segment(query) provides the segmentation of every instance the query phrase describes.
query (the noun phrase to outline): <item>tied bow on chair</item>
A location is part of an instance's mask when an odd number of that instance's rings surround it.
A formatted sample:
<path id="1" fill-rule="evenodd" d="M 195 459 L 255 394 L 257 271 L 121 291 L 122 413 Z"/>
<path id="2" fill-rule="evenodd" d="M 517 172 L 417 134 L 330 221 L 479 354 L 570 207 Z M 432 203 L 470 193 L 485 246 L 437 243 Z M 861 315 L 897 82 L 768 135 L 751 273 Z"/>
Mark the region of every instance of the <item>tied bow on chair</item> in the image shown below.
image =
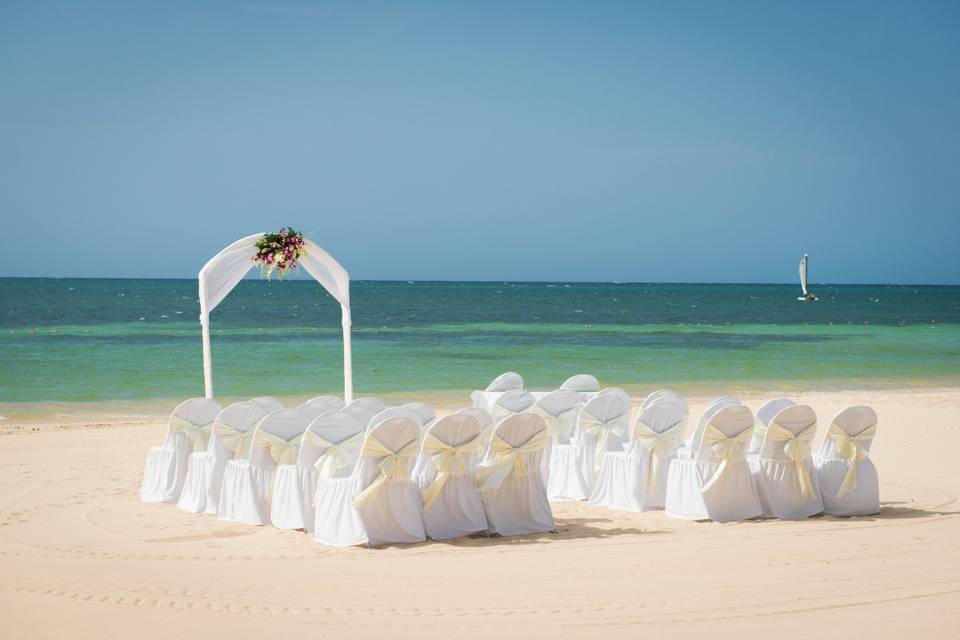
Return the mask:
<path id="1" fill-rule="evenodd" d="M 835 497 L 840 498 L 856 490 L 858 485 L 857 478 L 857 471 L 858 463 L 870 456 L 863 443 L 872 440 L 876 432 L 876 425 L 871 426 L 855 435 L 851 435 L 833 423 L 828 431 L 827 437 L 834 442 L 838 453 L 847 461 L 848 465 L 847 471 Z"/>
<path id="2" fill-rule="evenodd" d="M 424 508 L 428 510 L 450 477 L 462 475 L 470 469 L 467 456 L 478 453 L 482 445 L 480 434 L 469 441 L 456 446 L 449 445 L 431 434 L 427 434 L 423 444 L 423 451 L 430 454 L 432 462 L 436 469 L 436 477 L 430 485 L 423 491 Z"/>
<path id="3" fill-rule="evenodd" d="M 232 452 L 235 458 L 241 457 L 248 448 L 255 430 L 252 428 L 242 432 L 222 424 L 216 426 L 215 433 L 221 434 L 221 441 L 226 449 Z"/>
<path id="4" fill-rule="evenodd" d="M 336 443 L 331 442 L 308 430 L 304 435 L 302 445 L 323 448 L 322 452 L 315 462 L 314 467 L 317 471 L 320 478 L 327 479 L 334 477 L 339 470 L 350 465 L 360 448 L 363 438 L 363 431 Z"/>
<path id="5" fill-rule="evenodd" d="M 682 445 L 682 438 L 686 420 L 684 419 L 670 426 L 661 432 L 656 432 L 638 419 L 634 427 L 633 437 L 641 447 L 650 451 L 651 455 L 651 463 L 648 470 L 648 491 L 655 492 L 660 460 L 672 457 Z"/>
<path id="6" fill-rule="evenodd" d="M 208 444 L 212 425 L 197 425 L 180 417 L 175 417 L 170 420 L 169 427 L 170 431 L 175 433 L 180 432 L 184 434 L 191 444 L 192 451 L 202 451 L 206 449 Z"/>
<path id="7" fill-rule="evenodd" d="M 582 431 L 595 437 L 595 445 L 593 462 L 594 472 L 598 472 L 605 454 L 609 449 L 611 435 L 617 432 L 627 433 L 629 421 L 629 414 L 624 414 L 605 422 L 584 411 L 579 415 L 580 427 Z"/>
<path id="8" fill-rule="evenodd" d="M 702 491 L 708 491 L 719 479 L 730 464 L 745 460 L 745 447 L 752 435 L 752 428 L 748 428 L 733 436 L 728 436 L 709 423 L 703 434 L 702 443 L 710 445 L 713 453 L 720 460 L 720 464 L 711 477 L 702 487 Z"/>
<path id="9" fill-rule="evenodd" d="M 806 463 L 807 459 L 811 456 L 811 443 L 814 437 L 816 429 L 816 424 L 811 425 L 796 435 L 776 423 L 772 423 L 766 427 L 765 438 L 778 442 L 785 442 L 784 451 L 785 455 L 793 461 L 800 486 L 802 495 L 807 498 L 811 497 L 814 493 L 813 486 Z"/>
<path id="10" fill-rule="evenodd" d="M 569 440 L 571 433 L 571 418 L 574 416 L 580 405 L 571 408 L 556 415 L 554 415 L 536 405 L 529 411 L 542 417 L 546 423 L 549 436 L 553 438 L 557 441 L 565 441 Z"/>
<path id="11" fill-rule="evenodd" d="M 397 451 L 393 451 L 381 443 L 374 436 L 368 436 L 361 452 L 361 456 L 365 458 L 380 458 L 379 465 L 380 474 L 372 483 L 355 498 L 354 502 L 357 507 L 362 506 L 382 490 L 386 481 L 391 480 L 403 480 L 407 478 L 407 460 L 416 456 L 419 446 L 418 440 L 412 440 Z"/>
<path id="12" fill-rule="evenodd" d="M 547 432 L 545 428 L 537 433 L 524 443 L 515 448 L 497 436 L 492 437 L 490 448 L 494 455 L 493 460 L 478 464 L 476 476 L 478 485 L 481 492 L 499 488 L 508 475 L 512 472 L 518 477 L 527 477 L 529 473 L 523 455 L 541 450 L 546 446 Z"/>
<path id="13" fill-rule="evenodd" d="M 255 437 L 254 446 L 265 446 L 269 447 L 269 452 L 276 465 L 286 465 L 295 464 L 297 460 L 302 434 L 296 436 L 289 440 L 285 440 L 277 436 L 264 431 L 259 431 Z"/>

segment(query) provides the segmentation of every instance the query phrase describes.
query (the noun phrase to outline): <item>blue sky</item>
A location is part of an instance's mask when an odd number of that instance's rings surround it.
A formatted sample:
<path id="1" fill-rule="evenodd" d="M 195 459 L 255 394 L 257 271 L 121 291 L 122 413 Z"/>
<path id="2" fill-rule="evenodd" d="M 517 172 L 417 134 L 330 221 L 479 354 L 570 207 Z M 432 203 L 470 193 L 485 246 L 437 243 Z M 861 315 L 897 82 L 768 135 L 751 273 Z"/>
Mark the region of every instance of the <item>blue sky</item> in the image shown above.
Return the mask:
<path id="1" fill-rule="evenodd" d="M 0 275 L 189 277 L 219 248 L 246 234 L 293 225 L 330 250 L 356 278 L 793 282 L 799 255 L 810 252 L 814 282 L 960 283 L 960 4 L 953 2 L 528 2 L 524 3 L 388 2 L 15 2 L 0 0 L 0 218 L 6 231 Z"/>

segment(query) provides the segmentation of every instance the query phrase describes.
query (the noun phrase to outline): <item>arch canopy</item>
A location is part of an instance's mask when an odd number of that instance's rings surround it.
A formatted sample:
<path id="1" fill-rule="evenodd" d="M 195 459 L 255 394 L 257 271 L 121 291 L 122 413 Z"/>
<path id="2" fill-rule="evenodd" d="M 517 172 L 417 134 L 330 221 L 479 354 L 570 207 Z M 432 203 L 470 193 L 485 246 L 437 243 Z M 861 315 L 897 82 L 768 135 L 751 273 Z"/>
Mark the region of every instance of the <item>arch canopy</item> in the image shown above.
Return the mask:
<path id="1" fill-rule="evenodd" d="M 213 398 L 212 373 L 212 363 L 209 328 L 209 316 L 211 311 L 219 305 L 246 274 L 255 267 L 256 243 L 265 234 L 259 233 L 238 240 L 225 248 L 208 261 L 199 273 L 200 317 L 203 341 L 205 396 Z M 298 260 L 298 265 L 318 282 L 341 305 L 344 352 L 344 400 L 349 403 L 352 399 L 352 375 L 350 333 L 351 320 L 350 313 L 349 277 L 345 269 L 327 252 L 311 240 L 305 239 L 306 256 Z"/>

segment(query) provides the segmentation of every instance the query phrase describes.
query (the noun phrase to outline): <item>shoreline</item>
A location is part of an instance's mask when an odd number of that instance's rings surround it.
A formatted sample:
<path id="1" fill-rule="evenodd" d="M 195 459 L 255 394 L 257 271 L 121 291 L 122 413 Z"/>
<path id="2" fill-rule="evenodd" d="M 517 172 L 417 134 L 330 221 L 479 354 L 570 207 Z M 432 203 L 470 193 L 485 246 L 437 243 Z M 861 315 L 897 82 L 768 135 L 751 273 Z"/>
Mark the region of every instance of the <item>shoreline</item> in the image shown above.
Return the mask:
<path id="1" fill-rule="evenodd" d="M 175 406 L 188 398 L 146 398 L 137 400 L 91 401 L 0 402 L 0 436 L 15 433 L 71 429 L 99 429 L 164 423 Z M 881 385 L 848 385 L 844 387 L 814 388 L 795 383 L 790 384 L 771 382 L 765 385 L 742 386 L 698 384 L 653 386 L 649 385 L 625 385 L 621 387 L 629 393 L 636 408 L 650 392 L 665 388 L 675 390 L 686 398 L 692 406 L 723 395 L 735 395 L 754 408 L 764 400 L 780 396 L 789 397 L 801 402 L 805 399 L 826 395 L 851 398 L 868 404 L 871 397 L 918 397 L 960 393 L 960 382 L 937 385 L 897 382 Z M 439 416 L 471 405 L 470 389 L 458 389 L 362 394 L 355 394 L 355 398 L 368 395 L 380 398 L 390 407 L 414 401 L 424 402 L 434 407 Z M 312 396 L 297 394 L 275 396 L 288 407 L 295 406 Z M 224 406 L 250 398 L 228 396 L 216 399 Z M 691 412 L 690 420 L 695 420 L 698 416 Z M 829 417 L 820 414 L 821 421 Z"/>

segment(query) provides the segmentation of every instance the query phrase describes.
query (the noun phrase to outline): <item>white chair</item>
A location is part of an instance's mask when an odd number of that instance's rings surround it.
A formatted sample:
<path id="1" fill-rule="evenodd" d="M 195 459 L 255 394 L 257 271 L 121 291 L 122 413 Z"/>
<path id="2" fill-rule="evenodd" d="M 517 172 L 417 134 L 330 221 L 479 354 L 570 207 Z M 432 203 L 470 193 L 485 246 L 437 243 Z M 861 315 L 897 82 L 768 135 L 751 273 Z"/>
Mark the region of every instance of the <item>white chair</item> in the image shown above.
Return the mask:
<path id="1" fill-rule="evenodd" d="M 758 408 L 755 414 L 755 425 L 753 435 L 750 443 L 748 447 L 748 457 L 754 458 L 759 454 L 763 439 L 767 426 L 774 417 L 782 410 L 788 407 L 796 404 L 793 400 L 786 398 L 777 398 L 767 401 Z"/>
<path id="2" fill-rule="evenodd" d="M 170 417 L 164 443 L 160 446 L 151 447 L 146 458 L 143 478 L 140 490 L 140 499 L 146 502 L 171 502 L 177 500 L 181 492 L 187 471 L 189 457 L 193 451 L 201 451 L 206 448 L 212 423 L 221 409 L 218 403 L 210 399 L 194 398 L 181 403 L 175 408 Z"/>
<path id="3" fill-rule="evenodd" d="M 524 387 L 524 379 L 517 373 L 508 371 L 498 376 L 493 380 L 489 384 L 484 391 L 474 391 L 471 395 L 471 399 L 474 407 L 482 408 L 491 411 L 493 404 L 502 393 L 513 390 L 522 390 Z"/>
<path id="4" fill-rule="evenodd" d="M 297 459 L 302 436 L 310 421 L 308 417 L 296 410 L 281 410 L 268 415 L 259 422 L 251 438 L 250 445 L 245 458 L 229 460 L 224 471 L 218 510 L 218 519 L 257 525 L 269 524 L 270 520 L 273 476 L 278 465 L 293 464 Z"/>
<path id="5" fill-rule="evenodd" d="M 423 499 L 424 518 L 427 536 L 436 540 L 455 538 L 487 530 L 487 524 L 475 479 L 474 472 L 481 449 L 481 427 L 476 418 L 465 414 L 453 414 L 436 420 L 426 432 L 412 476 L 420 489 Z"/>
<path id="6" fill-rule="evenodd" d="M 600 384 L 596 377 L 589 374 L 577 374 L 564 381 L 560 388 L 562 390 L 574 391 L 579 394 L 582 400 L 587 400 L 600 391 Z"/>
<path id="7" fill-rule="evenodd" d="M 551 460 L 548 494 L 551 500 L 585 500 L 591 497 L 599 468 L 607 451 L 624 451 L 624 445 L 629 439 L 630 397 L 622 390 L 613 388 L 604 390 L 585 403 L 578 413 L 573 438 L 569 444 L 555 443 Z"/>
<path id="8" fill-rule="evenodd" d="M 589 501 L 591 505 L 631 511 L 642 511 L 664 507 L 670 466 L 682 445 L 688 417 L 688 409 L 685 401 L 674 395 L 664 395 L 647 406 L 640 413 L 632 430 L 631 439 L 626 451 L 610 451 L 605 454 L 594 489 Z"/>
<path id="9" fill-rule="evenodd" d="M 685 402 L 679 394 L 671 390 L 662 389 L 651 393 L 646 397 L 641 405 L 640 410 L 641 412 L 650 405 L 661 400 L 670 398 L 685 404 Z"/>
<path id="10" fill-rule="evenodd" d="M 722 522 L 743 520 L 763 515 L 746 456 L 746 451 L 754 424 L 752 412 L 747 407 L 736 404 L 727 404 L 712 412 L 699 435 L 692 442 L 693 457 L 675 458 L 670 464 L 665 505 L 666 514 L 671 517 Z"/>
<path id="11" fill-rule="evenodd" d="M 732 396 L 720 396 L 710 403 L 702 412 L 694 432 L 689 440 L 685 442 L 684 448 L 678 454 L 681 458 L 694 457 L 697 453 L 693 446 L 693 442 L 700 442 L 704 430 L 711 417 L 721 409 L 726 406 L 732 405 L 739 406 L 742 404 L 739 398 Z"/>
<path id="12" fill-rule="evenodd" d="M 336 396 L 330 395 L 324 395 L 309 399 L 298 406 L 296 410 L 305 415 L 311 420 L 319 416 L 333 411 L 337 411 L 343 408 L 344 404 L 343 400 Z"/>
<path id="13" fill-rule="evenodd" d="M 379 398 L 363 397 L 354 400 L 342 409 L 355 417 L 367 428 L 370 424 L 374 416 L 385 409 L 386 405 Z"/>
<path id="14" fill-rule="evenodd" d="M 494 422 L 511 415 L 524 412 L 530 409 L 535 403 L 535 398 L 530 392 L 522 390 L 513 390 L 502 393 L 493 404 L 490 412 Z"/>
<path id="15" fill-rule="evenodd" d="M 490 448 L 484 460 L 477 468 L 477 481 L 490 533 L 509 535 L 556 531 L 553 516 L 539 469 L 547 437 L 546 425 L 542 417 L 534 414 L 517 414 L 501 420 L 494 429 Z"/>
<path id="16" fill-rule="evenodd" d="M 577 391 L 566 389 L 558 389 L 543 396 L 530 408 L 530 412 L 542 416 L 547 426 L 548 436 L 546 448 L 541 461 L 541 471 L 545 485 L 548 485 L 553 452 L 556 444 L 569 444 L 572 436 L 576 415 L 582 403 L 581 396 Z"/>
<path id="17" fill-rule="evenodd" d="M 436 418 L 435 412 L 431 406 L 421 402 L 411 402 L 403 405 L 403 408 L 411 410 L 417 414 L 425 431 Z"/>
<path id="18" fill-rule="evenodd" d="M 872 408 L 864 406 L 853 406 L 842 411 L 832 420 L 824 441 L 814 459 L 825 513 L 836 516 L 860 516 L 880 513 L 878 473 L 869 455 L 878 422 L 877 414 Z"/>
<path id="19" fill-rule="evenodd" d="M 283 405 L 276 398 L 262 397 L 229 405 L 218 414 L 212 426 L 210 439 L 206 450 L 190 454 L 185 482 L 177 506 L 183 510 L 194 513 L 217 513 L 223 473 L 228 461 L 237 454 L 244 456 L 257 423 L 270 413 L 282 409 Z"/>
<path id="20" fill-rule="evenodd" d="M 750 458 L 750 464 L 761 505 L 765 516 L 783 519 L 802 519 L 824 511 L 816 477 L 811 448 L 816 433 L 817 421 L 816 415 L 812 408 L 806 405 L 791 404 L 786 406 L 767 422 L 760 450 L 755 458 Z"/>
<path id="21" fill-rule="evenodd" d="M 312 420 L 302 436 L 296 464 L 281 464 L 276 467 L 273 483 L 270 520 L 274 527 L 281 529 L 302 529 L 308 532 L 313 531 L 314 517 L 313 504 L 318 478 L 328 479 L 349 476 L 354 467 L 362 445 L 364 427 L 357 418 L 343 411 L 334 411 L 322 415 Z"/>
<path id="22" fill-rule="evenodd" d="M 324 479 L 320 477 L 317 482 L 314 537 L 320 543 L 336 546 L 346 546 L 362 544 L 411 543 L 426 540 L 419 492 L 409 476 L 419 449 L 420 424 L 409 417 L 397 416 L 375 420 L 372 427 L 367 430 L 358 463 L 349 477 Z"/>
<path id="23" fill-rule="evenodd" d="M 481 443 L 481 453 L 479 457 L 482 459 L 485 455 L 491 438 L 493 429 L 496 424 L 489 412 L 484 409 L 475 407 L 469 407 L 460 409 L 455 412 L 456 415 L 469 415 L 479 422 L 481 429 L 480 439 Z"/>

